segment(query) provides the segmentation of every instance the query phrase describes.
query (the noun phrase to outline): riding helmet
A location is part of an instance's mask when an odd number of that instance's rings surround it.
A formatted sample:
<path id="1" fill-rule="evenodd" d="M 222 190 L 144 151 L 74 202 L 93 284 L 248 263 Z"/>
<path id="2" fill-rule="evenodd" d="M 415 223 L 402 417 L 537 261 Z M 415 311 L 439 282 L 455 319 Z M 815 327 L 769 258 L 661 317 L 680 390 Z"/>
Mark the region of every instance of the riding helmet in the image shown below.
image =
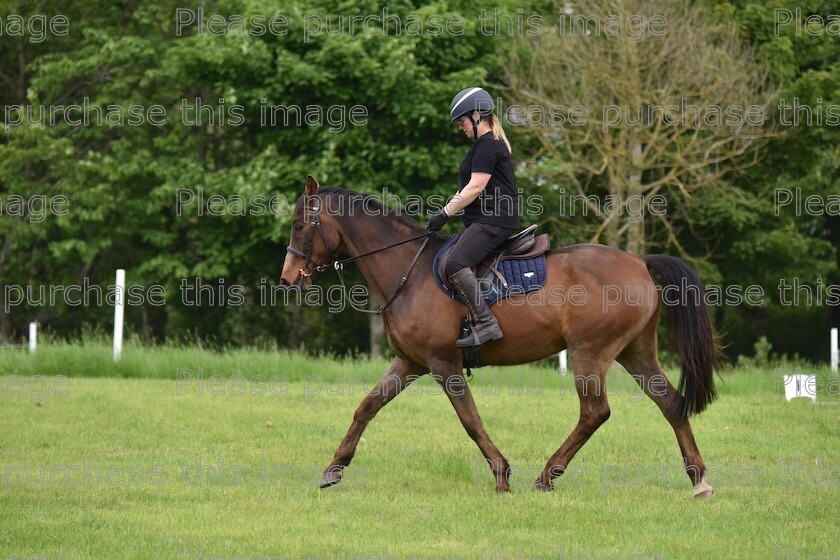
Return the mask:
<path id="1" fill-rule="evenodd" d="M 494 108 L 493 100 L 489 93 L 479 87 L 472 87 L 460 91 L 452 100 L 450 108 L 450 123 L 465 114 L 478 110 L 483 114 L 490 113 Z"/>

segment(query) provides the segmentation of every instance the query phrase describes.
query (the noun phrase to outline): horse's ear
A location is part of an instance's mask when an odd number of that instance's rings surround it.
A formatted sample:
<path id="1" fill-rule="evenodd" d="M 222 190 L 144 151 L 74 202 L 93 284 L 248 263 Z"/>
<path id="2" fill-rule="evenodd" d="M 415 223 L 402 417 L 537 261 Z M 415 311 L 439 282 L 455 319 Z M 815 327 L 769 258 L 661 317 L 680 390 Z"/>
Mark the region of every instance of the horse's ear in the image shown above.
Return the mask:
<path id="1" fill-rule="evenodd" d="M 305 192 L 307 196 L 312 196 L 316 195 L 319 185 L 318 181 L 311 175 L 307 175 L 307 179 L 306 183 Z"/>

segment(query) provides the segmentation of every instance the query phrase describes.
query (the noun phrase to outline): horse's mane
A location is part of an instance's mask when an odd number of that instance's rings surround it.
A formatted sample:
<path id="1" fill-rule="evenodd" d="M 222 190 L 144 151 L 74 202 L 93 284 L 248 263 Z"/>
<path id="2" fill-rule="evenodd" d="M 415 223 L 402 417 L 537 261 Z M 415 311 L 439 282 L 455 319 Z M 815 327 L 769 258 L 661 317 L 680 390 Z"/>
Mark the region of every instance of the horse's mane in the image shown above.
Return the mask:
<path id="1" fill-rule="evenodd" d="M 321 186 L 317 189 L 319 194 L 333 195 L 341 198 L 353 205 L 354 211 L 363 204 L 368 205 L 372 205 L 380 215 L 391 217 L 400 223 L 405 225 L 418 235 L 427 231 L 421 226 L 409 215 L 403 213 L 396 209 L 391 208 L 385 205 L 373 195 L 357 192 L 337 186 Z"/>

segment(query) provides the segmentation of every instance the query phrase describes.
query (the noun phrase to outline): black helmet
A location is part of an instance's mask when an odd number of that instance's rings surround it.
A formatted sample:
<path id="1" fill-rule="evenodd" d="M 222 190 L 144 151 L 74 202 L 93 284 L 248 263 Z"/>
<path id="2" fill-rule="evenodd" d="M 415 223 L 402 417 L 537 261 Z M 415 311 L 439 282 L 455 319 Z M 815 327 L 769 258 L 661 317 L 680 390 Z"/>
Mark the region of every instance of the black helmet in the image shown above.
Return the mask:
<path id="1" fill-rule="evenodd" d="M 473 127 L 473 141 L 477 141 L 478 137 L 478 133 L 477 129 L 482 117 L 491 113 L 494 108 L 494 104 L 491 96 L 483 89 L 479 87 L 473 87 L 462 90 L 453 98 L 450 108 L 450 123 L 464 115 L 468 115 Z M 473 111 L 479 111 L 479 117 L 475 121 L 472 117 Z"/>
<path id="2" fill-rule="evenodd" d="M 478 110 L 483 114 L 491 112 L 494 108 L 494 104 L 491 96 L 483 89 L 479 87 L 471 87 L 461 91 L 453 98 L 450 108 L 450 123 L 465 114 Z"/>

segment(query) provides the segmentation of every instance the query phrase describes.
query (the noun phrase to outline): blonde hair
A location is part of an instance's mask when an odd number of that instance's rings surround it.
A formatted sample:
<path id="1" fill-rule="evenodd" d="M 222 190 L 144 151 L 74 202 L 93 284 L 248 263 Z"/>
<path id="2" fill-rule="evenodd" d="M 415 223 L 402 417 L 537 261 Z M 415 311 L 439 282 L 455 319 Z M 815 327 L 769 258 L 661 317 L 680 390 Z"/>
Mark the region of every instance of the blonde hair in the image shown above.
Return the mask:
<path id="1" fill-rule="evenodd" d="M 496 115 L 491 113 L 488 118 L 492 133 L 496 140 L 502 139 L 505 144 L 507 148 L 509 153 L 512 153 L 512 149 L 510 143 L 507 138 L 499 119 Z"/>

